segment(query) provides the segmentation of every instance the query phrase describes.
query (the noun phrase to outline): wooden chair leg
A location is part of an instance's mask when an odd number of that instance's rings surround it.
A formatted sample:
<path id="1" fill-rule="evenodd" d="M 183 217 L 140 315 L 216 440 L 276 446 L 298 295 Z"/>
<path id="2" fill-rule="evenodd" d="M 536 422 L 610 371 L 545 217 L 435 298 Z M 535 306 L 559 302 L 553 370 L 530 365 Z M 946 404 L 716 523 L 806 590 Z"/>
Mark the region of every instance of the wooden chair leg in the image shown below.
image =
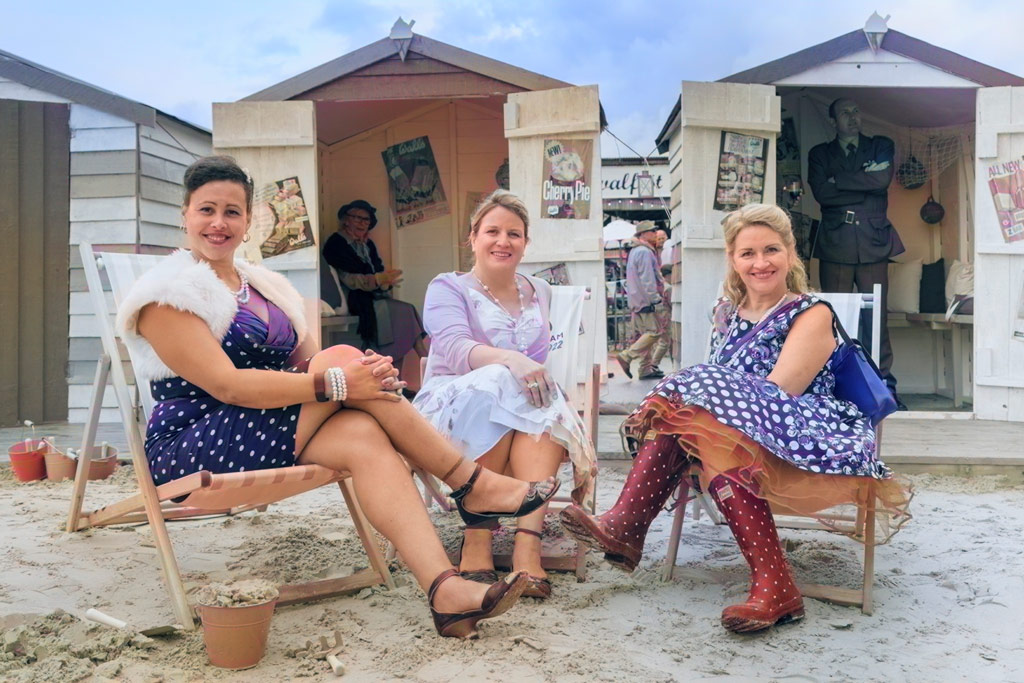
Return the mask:
<path id="1" fill-rule="evenodd" d="M 667 582 L 672 580 L 686 511 L 687 499 L 689 492 L 689 484 L 684 480 L 679 484 L 678 495 L 678 504 L 674 513 L 672 529 L 670 533 L 669 544 L 663 567 L 662 580 Z"/>
<path id="2" fill-rule="evenodd" d="M 371 531 L 371 527 L 359 505 L 350 477 L 338 483 L 352 518 L 353 523 L 367 554 L 371 565 L 380 577 L 382 583 L 389 589 L 395 589 L 395 584 L 384 556 L 376 543 Z"/>
<path id="3" fill-rule="evenodd" d="M 862 612 L 870 616 L 873 612 L 873 589 L 875 544 L 876 500 L 873 491 L 869 499 L 865 517 L 864 534 L 864 570 L 862 592 Z"/>
<path id="4" fill-rule="evenodd" d="M 88 414 L 82 444 L 79 455 L 73 487 L 69 512 L 66 525 L 66 532 L 78 531 L 80 525 L 85 491 L 88 479 L 88 470 L 90 457 L 93 449 L 102 407 L 102 401 L 110 371 L 111 363 L 109 356 L 102 354 L 98 362 Z"/>

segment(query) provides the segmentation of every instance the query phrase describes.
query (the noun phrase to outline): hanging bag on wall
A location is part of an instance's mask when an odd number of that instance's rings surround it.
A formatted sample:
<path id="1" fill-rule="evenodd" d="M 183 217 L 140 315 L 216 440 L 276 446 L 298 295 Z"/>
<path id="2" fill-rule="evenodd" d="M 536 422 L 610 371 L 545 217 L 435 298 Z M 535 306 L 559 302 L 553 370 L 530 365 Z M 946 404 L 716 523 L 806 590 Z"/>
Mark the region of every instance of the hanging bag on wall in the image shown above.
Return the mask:
<path id="1" fill-rule="evenodd" d="M 833 332 L 838 334 L 842 341 L 832 355 L 832 371 L 835 377 L 835 397 L 855 404 L 862 413 L 870 419 L 873 426 L 877 426 L 884 418 L 897 410 L 896 399 L 884 380 L 879 369 L 859 341 L 850 337 L 842 325 L 831 305 L 826 301 L 821 301 L 832 310 Z"/>

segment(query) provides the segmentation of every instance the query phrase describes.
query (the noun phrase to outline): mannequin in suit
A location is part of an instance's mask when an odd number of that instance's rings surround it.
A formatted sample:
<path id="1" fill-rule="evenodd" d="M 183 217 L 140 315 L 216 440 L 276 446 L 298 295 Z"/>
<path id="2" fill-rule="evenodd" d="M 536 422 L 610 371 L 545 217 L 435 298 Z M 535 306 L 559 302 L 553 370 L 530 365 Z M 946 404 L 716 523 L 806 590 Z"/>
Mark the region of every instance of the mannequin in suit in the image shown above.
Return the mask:
<path id="1" fill-rule="evenodd" d="M 890 258 L 906 250 L 896 230 L 887 218 L 888 188 L 893 176 L 895 146 L 891 139 L 881 136 L 870 137 L 862 134 L 859 108 L 853 99 L 840 98 L 830 104 L 829 118 L 836 131 L 836 138 L 811 148 L 808 158 L 808 183 L 821 208 L 821 220 L 811 256 L 820 258 L 820 277 L 822 290 L 828 292 L 870 292 L 875 283 L 882 286 L 881 319 L 881 349 L 880 370 L 895 395 L 896 378 L 891 374 L 892 352 L 887 326 L 886 303 L 888 288 L 887 265 Z"/>

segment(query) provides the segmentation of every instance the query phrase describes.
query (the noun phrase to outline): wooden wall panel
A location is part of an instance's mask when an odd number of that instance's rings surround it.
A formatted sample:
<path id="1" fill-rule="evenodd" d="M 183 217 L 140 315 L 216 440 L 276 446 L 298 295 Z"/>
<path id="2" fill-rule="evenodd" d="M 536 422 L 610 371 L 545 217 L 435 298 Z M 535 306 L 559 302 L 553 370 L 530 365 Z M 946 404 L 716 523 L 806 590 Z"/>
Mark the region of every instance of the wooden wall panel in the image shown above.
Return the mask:
<path id="1" fill-rule="evenodd" d="M 67 256 L 69 189 L 69 114 L 68 105 L 0 100 L 0 240 L 7 254 L 0 262 L 0 278 L 6 284 L 0 291 L 0 349 L 0 390 L 7 399 L 0 403 L 0 426 L 12 426 L 25 419 L 41 422 L 65 419 L 67 402 L 66 375 L 68 354 L 68 263 Z"/>

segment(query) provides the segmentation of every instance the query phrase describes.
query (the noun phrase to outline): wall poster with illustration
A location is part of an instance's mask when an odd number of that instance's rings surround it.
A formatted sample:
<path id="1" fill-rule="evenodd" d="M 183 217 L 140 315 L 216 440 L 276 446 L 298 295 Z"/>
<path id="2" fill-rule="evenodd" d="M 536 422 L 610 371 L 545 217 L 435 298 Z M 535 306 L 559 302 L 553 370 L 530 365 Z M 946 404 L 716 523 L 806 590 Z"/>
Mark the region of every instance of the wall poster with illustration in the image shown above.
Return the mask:
<path id="1" fill-rule="evenodd" d="M 1005 244 L 1024 240 L 1024 158 L 993 164 L 988 167 L 988 183 L 999 221 L 1001 234 Z"/>
<path id="2" fill-rule="evenodd" d="M 243 256 L 247 260 L 256 264 L 267 258 L 316 245 L 298 178 L 293 176 L 257 187 L 254 191 L 250 239 L 243 244 Z"/>
<path id="3" fill-rule="evenodd" d="M 389 177 L 392 194 L 392 206 L 396 227 L 400 228 L 438 218 L 449 214 L 450 210 L 428 136 L 423 136 L 396 144 L 383 150 L 381 154 Z"/>
<path id="4" fill-rule="evenodd" d="M 760 203 L 763 199 L 767 153 L 769 139 L 727 131 L 722 131 L 717 181 L 713 209 L 721 211 L 731 211 L 751 203 Z"/>
<path id="5" fill-rule="evenodd" d="M 553 219 L 590 219 L 591 201 L 593 190 L 593 180 L 590 176 L 593 158 L 593 139 L 546 139 L 544 145 L 541 217 Z"/>

